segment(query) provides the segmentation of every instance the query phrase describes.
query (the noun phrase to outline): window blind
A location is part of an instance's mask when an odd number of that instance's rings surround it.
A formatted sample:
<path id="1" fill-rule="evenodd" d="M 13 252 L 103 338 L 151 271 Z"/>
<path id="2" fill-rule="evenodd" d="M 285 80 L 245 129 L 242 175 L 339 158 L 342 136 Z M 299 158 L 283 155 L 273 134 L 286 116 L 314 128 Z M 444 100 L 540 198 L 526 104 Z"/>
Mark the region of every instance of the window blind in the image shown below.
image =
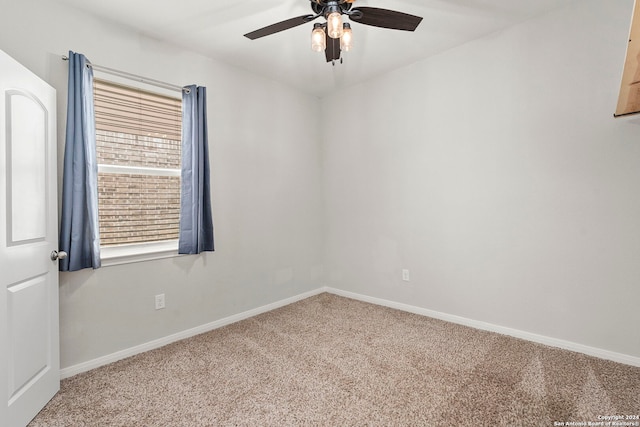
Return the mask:
<path id="1" fill-rule="evenodd" d="M 107 131 L 144 136 L 158 136 L 166 139 L 181 140 L 181 99 L 174 98 L 94 78 L 94 98 L 96 118 L 96 128 Z"/>

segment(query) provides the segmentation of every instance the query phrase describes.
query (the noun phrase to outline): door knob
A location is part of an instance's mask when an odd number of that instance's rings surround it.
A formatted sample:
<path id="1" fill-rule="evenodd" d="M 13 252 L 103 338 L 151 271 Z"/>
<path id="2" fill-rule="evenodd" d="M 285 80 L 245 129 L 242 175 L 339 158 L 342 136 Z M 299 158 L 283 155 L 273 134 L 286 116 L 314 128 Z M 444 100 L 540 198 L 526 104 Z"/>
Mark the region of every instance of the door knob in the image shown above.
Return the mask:
<path id="1" fill-rule="evenodd" d="M 57 251 L 55 250 L 51 252 L 50 257 L 52 261 L 61 260 L 59 259 L 64 259 L 67 257 L 67 253 L 64 251 Z"/>

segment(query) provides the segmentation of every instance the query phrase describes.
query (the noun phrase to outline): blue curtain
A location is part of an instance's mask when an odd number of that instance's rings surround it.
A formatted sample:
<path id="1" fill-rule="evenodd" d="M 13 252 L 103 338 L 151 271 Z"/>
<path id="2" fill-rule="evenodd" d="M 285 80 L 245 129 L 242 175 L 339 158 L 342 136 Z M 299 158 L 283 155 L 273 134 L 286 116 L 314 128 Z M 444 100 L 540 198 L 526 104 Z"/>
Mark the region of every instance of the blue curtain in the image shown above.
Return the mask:
<path id="1" fill-rule="evenodd" d="M 213 226 L 210 192 L 210 176 L 208 146 L 206 95 L 206 88 L 192 85 L 183 89 L 182 104 L 182 158 L 181 181 L 181 203 L 179 239 L 179 254 L 196 254 L 206 251 L 214 251 Z"/>
<path id="2" fill-rule="evenodd" d="M 101 264 L 100 257 L 100 242 L 98 224 L 98 201 L 94 103 L 93 98 L 93 72 L 85 56 L 69 51 L 68 97 L 63 179 L 61 223 L 59 245 L 61 250 L 67 252 L 68 258 L 60 260 L 59 267 L 61 271 L 73 271 L 85 268 L 99 268 Z"/>

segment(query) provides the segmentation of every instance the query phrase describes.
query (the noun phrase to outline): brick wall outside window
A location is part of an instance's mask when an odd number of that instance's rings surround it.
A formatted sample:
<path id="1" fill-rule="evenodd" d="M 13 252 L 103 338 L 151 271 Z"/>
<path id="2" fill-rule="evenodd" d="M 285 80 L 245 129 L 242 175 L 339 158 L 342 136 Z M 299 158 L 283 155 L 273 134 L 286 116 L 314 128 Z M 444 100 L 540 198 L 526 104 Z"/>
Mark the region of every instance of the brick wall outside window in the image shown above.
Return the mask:
<path id="1" fill-rule="evenodd" d="M 98 163 L 112 165 L 149 167 L 175 169 L 179 169 L 181 164 L 180 153 L 181 155 L 180 140 L 173 140 L 128 134 L 97 130 L 97 139 Z"/>

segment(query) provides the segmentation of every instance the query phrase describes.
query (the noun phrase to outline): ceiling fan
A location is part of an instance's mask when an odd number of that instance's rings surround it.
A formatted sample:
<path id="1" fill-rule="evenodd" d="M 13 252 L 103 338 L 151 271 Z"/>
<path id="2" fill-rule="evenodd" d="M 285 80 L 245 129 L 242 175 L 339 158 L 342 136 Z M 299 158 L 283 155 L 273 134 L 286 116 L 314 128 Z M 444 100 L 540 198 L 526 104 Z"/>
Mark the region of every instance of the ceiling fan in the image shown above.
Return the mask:
<path id="1" fill-rule="evenodd" d="M 353 7 L 354 0 L 309 0 L 313 14 L 303 15 L 273 24 L 243 35 L 253 40 L 295 27 L 312 21 L 323 16 L 327 22 L 314 24 L 312 35 L 312 50 L 320 52 L 324 50 L 327 62 L 331 62 L 335 65 L 336 59 L 342 62 L 341 51 L 349 51 L 352 47 L 352 31 L 349 23 L 343 23 L 342 15 L 348 16 L 351 21 L 366 25 L 383 28 L 408 31 L 414 31 L 424 18 L 404 13 L 386 9 L 370 7 Z"/>

